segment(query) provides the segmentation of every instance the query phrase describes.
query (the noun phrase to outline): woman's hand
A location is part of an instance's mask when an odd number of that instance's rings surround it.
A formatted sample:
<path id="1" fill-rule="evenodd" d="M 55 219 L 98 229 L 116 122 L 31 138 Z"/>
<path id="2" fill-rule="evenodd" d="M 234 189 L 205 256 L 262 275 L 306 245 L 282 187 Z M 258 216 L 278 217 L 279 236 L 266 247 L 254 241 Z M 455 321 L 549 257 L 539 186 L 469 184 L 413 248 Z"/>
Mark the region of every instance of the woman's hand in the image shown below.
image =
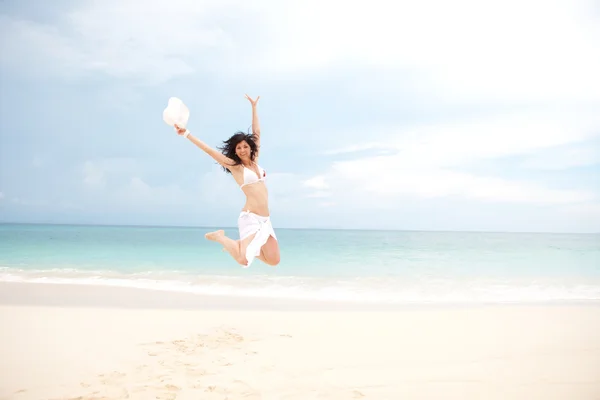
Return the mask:
<path id="1" fill-rule="evenodd" d="M 186 132 L 186 128 L 181 128 L 176 124 L 175 123 L 174 127 L 178 135 L 182 135 Z"/>
<path id="2" fill-rule="evenodd" d="M 252 105 L 252 107 L 256 107 L 256 105 L 260 97 L 259 95 L 255 100 L 254 100 L 246 94 L 245 97 L 249 100 Z"/>

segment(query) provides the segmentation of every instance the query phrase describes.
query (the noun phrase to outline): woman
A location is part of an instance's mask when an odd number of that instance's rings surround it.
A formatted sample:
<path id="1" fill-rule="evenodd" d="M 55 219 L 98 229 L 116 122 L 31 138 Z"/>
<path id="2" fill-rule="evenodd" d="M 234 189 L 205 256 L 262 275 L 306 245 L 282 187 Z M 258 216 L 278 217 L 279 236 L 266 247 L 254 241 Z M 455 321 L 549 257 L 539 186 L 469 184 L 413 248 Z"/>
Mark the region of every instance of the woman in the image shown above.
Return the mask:
<path id="1" fill-rule="evenodd" d="M 260 95 L 254 100 L 246 95 L 252 106 L 252 135 L 239 132 L 225 141 L 220 153 L 192 135 L 184 128 L 180 128 L 175 124 L 176 132 L 189 140 L 213 158 L 223 167 L 226 172 L 231 174 L 246 196 L 246 202 L 238 219 L 238 224 L 240 239 L 234 240 L 225 236 L 223 229 L 208 233 L 204 236 L 209 240 L 219 242 L 238 263 L 245 267 L 249 267 L 255 257 L 271 266 L 279 265 L 280 259 L 280 253 L 277 239 L 271 223 L 268 205 L 268 193 L 265 183 L 266 173 L 258 164 L 260 152 L 260 129 L 257 111 L 257 105 Z"/>

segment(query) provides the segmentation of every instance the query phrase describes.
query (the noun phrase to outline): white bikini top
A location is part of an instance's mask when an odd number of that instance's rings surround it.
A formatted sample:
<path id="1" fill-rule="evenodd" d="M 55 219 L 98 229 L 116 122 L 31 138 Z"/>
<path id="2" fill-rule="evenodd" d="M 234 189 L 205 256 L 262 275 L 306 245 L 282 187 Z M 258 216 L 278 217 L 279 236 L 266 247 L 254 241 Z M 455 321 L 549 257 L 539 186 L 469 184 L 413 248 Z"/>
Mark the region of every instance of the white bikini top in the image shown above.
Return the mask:
<path id="1" fill-rule="evenodd" d="M 243 166 L 243 175 L 244 181 L 242 185 L 240 185 L 240 188 L 250 184 L 253 184 L 261 181 L 265 181 L 266 177 L 266 173 L 258 164 L 257 166 L 259 171 L 260 177 L 256 175 L 256 173 L 245 166 Z"/>

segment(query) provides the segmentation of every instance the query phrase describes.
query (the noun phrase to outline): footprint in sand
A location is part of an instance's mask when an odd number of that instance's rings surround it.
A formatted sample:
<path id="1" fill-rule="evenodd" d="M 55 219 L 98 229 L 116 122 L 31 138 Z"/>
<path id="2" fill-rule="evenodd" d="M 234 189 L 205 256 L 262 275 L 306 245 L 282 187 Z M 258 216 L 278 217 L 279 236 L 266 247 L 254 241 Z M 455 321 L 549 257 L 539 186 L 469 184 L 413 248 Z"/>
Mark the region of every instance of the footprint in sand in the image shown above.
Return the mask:
<path id="1" fill-rule="evenodd" d="M 108 374 L 101 374 L 97 376 L 102 379 L 100 379 L 101 383 L 105 384 L 105 385 L 118 383 L 122 383 L 124 378 L 126 378 L 127 374 L 116 371 L 114 371 Z"/>
<path id="2" fill-rule="evenodd" d="M 182 389 L 177 386 L 171 384 L 166 384 L 162 389 L 162 390 L 166 391 L 162 393 L 155 398 L 163 400 L 169 400 L 176 399 L 177 395 L 177 393 Z"/>
<path id="3" fill-rule="evenodd" d="M 224 396 L 226 398 L 252 400 L 258 400 L 262 399 L 260 392 L 256 390 L 249 385 L 242 381 L 236 380 L 228 384 L 224 383 L 219 385 L 210 385 L 204 388 L 204 393 L 212 393 L 213 395 Z M 210 397 L 211 399 L 214 397 Z"/>
<path id="4" fill-rule="evenodd" d="M 252 399 L 261 399 L 260 392 L 256 390 L 246 383 L 242 381 L 237 380 L 233 382 L 232 388 L 232 392 L 237 395 L 249 400 Z"/>
<path id="5" fill-rule="evenodd" d="M 171 384 L 167 384 L 162 386 L 146 385 L 137 388 L 132 392 L 138 395 L 148 395 L 144 397 L 155 399 L 166 400 L 171 400 L 176 399 L 178 394 L 181 390 L 181 388 L 175 385 Z"/>
<path id="6" fill-rule="evenodd" d="M 248 355 L 257 353 L 249 349 L 242 349 L 252 341 L 232 330 L 221 327 L 208 333 L 195 335 L 175 340 L 147 342 L 140 344 L 145 357 L 145 363 L 131 366 L 131 369 L 123 372 L 115 371 L 96 375 L 96 379 L 81 381 L 81 388 L 89 390 L 96 382 L 102 386 L 101 392 L 87 393 L 87 396 L 75 398 L 79 400 L 98 400 L 110 398 L 123 398 L 148 394 L 153 398 L 161 400 L 170 400 L 196 394 L 188 391 L 204 393 L 217 399 L 225 397 L 252 400 L 260 399 L 260 393 L 243 381 L 232 381 L 224 371 L 233 366 L 229 355 L 238 352 Z M 171 381 L 176 377 L 181 377 L 187 381 L 186 390 L 180 387 L 180 381 Z M 208 376 L 214 377 L 215 382 L 205 382 Z M 197 363 L 199 359 L 203 359 L 202 364 Z"/>

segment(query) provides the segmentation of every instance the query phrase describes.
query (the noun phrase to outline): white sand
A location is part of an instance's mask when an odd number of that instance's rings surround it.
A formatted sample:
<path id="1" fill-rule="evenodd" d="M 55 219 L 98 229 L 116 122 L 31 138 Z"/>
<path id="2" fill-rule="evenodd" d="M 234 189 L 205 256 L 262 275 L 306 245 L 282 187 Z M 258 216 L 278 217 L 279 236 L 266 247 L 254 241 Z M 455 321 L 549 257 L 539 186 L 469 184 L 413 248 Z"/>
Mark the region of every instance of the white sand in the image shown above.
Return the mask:
<path id="1" fill-rule="evenodd" d="M 279 399 L 409 399 L 600 400 L 600 308 L 596 306 L 520 306 L 404 309 L 392 311 L 321 311 L 177 309 L 176 295 L 159 292 L 51 285 L 2 284 L 0 290 L 0 399 L 261 399 L 266 400 Z M 153 299 L 170 307 L 166 309 L 142 308 L 130 303 L 123 309 L 123 292 L 127 299 Z M 106 301 L 93 305 L 89 292 Z M 241 304 L 239 299 L 220 299 L 230 305 Z M 50 300 L 55 306 L 43 305 Z"/>

